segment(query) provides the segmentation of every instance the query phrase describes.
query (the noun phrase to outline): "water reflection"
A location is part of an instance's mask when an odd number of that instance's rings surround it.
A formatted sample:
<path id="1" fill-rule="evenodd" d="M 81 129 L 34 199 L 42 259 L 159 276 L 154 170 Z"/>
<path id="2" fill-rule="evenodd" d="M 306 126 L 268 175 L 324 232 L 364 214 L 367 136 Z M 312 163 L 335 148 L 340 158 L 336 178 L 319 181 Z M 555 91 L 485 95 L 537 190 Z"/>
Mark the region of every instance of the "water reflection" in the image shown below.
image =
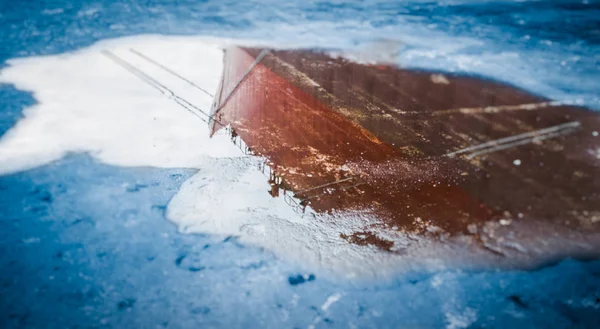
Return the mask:
<path id="1" fill-rule="evenodd" d="M 509 85 L 470 76 L 403 69 L 388 65 L 359 63 L 320 52 L 302 51 L 270 51 L 265 57 L 265 50 L 232 47 L 226 50 L 223 80 L 215 101 L 213 131 L 230 124 L 234 138 L 240 137 L 257 155 L 265 157 L 273 170 L 270 180 L 272 197 L 279 196 L 279 189 L 292 191 L 300 204 L 309 206 L 318 213 L 337 211 L 368 211 L 384 221 L 378 228 L 433 237 L 466 236 L 469 243 L 499 255 L 516 255 L 534 262 L 546 261 L 560 255 L 591 256 L 599 241 L 597 223 L 600 219 L 600 179 L 596 132 L 600 130 L 600 115 L 577 105 L 546 99 Z M 392 250 L 393 243 L 368 231 L 354 234 L 344 239 L 353 243 L 375 245 L 385 250 Z M 540 256 L 530 251 L 541 248 Z"/>

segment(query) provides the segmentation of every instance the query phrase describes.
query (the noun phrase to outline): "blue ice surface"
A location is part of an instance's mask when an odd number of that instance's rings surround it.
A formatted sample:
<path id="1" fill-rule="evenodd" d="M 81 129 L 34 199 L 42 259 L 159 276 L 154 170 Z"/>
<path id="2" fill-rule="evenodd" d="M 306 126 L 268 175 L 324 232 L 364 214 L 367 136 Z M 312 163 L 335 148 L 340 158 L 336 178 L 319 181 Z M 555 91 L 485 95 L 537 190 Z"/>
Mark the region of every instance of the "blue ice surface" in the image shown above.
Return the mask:
<path id="1" fill-rule="evenodd" d="M 380 282 L 354 282 L 324 278 L 307 273 L 264 250 L 240 244 L 235 238 L 180 234 L 164 217 L 165 205 L 194 170 L 114 167 L 98 163 L 86 154 L 72 154 L 56 162 L 25 172 L 0 177 L 0 328 L 306 328 L 315 322 L 317 328 L 416 328 L 458 327 L 483 328 L 527 327 L 552 328 L 594 328 L 600 325 L 600 262 L 567 260 L 535 271 L 503 271 L 415 273 Z M 144 33 L 211 35 L 290 42 L 306 47 L 348 48 L 373 38 L 397 38 L 407 43 L 405 49 L 398 61 L 409 66 L 452 70 L 483 75 L 519 85 L 549 97 L 582 97 L 595 108 L 599 85 L 600 5 L 597 1 L 415 1 L 281 2 L 272 0 L 226 1 L 29 1 L 0 1 L 0 67 L 10 58 L 72 51 L 102 39 Z M 21 117 L 23 109 L 35 103 L 34 97 L 9 85 L 0 85 L 0 136 Z M 447 50 L 433 58 L 408 56 L 414 51 L 438 50 L 466 39 L 481 42 L 454 50 Z M 470 70 L 457 66 L 457 60 L 466 56 L 486 58 L 486 65 Z M 328 309 L 320 307 L 334 294 L 342 297 Z"/>
<path id="2" fill-rule="evenodd" d="M 306 273 L 258 248 L 242 245 L 234 238 L 178 234 L 174 226 L 165 220 L 164 211 L 167 203 L 193 171 L 146 168 L 120 168 L 97 163 L 86 154 L 78 154 L 27 172 L 0 177 L 0 328 L 306 328 L 317 319 L 317 328 L 348 328 L 351 323 L 360 328 L 445 327 L 453 317 L 472 319 L 471 328 L 486 327 L 490 328 L 525 327 L 555 328 L 592 327 L 600 322 L 600 262 L 582 262 L 569 260 L 536 271 L 444 272 L 420 275 L 416 273 L 385 282 L 351 282 L 319 277 Z M 325 312 L 321 307 L 329 296 L 339 293 L 342 297 Z"/>

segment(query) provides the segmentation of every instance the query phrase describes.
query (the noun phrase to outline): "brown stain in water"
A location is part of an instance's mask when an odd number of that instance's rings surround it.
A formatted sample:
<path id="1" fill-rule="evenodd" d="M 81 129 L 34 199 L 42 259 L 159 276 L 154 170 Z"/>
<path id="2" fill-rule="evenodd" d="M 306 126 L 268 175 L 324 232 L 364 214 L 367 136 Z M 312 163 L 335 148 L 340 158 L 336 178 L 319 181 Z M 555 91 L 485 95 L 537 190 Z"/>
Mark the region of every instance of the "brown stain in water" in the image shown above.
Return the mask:
<path id="1" fill-rule="evenodd" d="M 599 137 L 594 137 L 592 131 L 600 131 L 599 114 L 583 108 L 556 104 L 543 106 L 548 100 L 508 85 L 478 78 L 402 69 L 395 67 L 365 65 L 311 51 L 272 51 L 250 73 L 225 103 L 225 99 L 258 56 L 260 50 L 233 47 L 226 50 L 224 74 L 215 103 L 223 107 L 214 115 L 217 121 L 214 131 L 229 123 L 255 153 L 267 158 L 286 186 L 318 212 L 353 210 L 372 212 L 384 221 L 386 227 L 422 234 L 434 228 L 453 234 L 468 231 L 469 225 L 502 219 L 525 220 L 531 219 L 597 232 L 600 219 L 600 182 Z M 457 150 L 494 140 L 568 123 L 579 122 L 579 126 L 562 135 L 468 158 L 468 153 L 451 158 L 444 155 Z M 347 236 L 347 241 L 377 245 L 383 249 L 390 249 L 386 241 L 379 243 L 367 234 L 365 239 Z M 321 188 L 314 187 L 341 180 L 345 181 Z"/>

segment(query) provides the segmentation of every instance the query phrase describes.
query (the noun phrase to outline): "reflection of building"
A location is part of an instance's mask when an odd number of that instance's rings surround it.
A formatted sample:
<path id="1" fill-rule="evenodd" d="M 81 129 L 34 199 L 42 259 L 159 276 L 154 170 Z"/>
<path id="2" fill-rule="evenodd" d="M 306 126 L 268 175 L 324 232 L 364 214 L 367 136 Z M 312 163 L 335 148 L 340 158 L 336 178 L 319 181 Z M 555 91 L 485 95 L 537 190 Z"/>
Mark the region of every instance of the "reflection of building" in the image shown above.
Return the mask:
<path id="1" fill-rule="evenodd" d="M 558 229 L 597 232 L 596 222 L 600 220 L 600 183 L 598 151 L 600 123 L 598 114 L 579 107 L 562 105 L 507 85 L 478 78 L 400 69 L 388 66 L 368 66 L 308 51 L 271 51 L 233 47 L 226 50 L 223 78 L 213 106 L 212 133 L 228 125 L 253 152 L 266 158 L 274 172 L 270 180 L 273 196 L 279 195 L 279 188 L 292 192 L 302 205 L 309 205 L 316 213 L 340 210 L 370 211 L 383 220 L 387 227 L 415 232 L 477 233 L 477 226 L 492 220 L 505 225 L 520 222 L 536 223 Z"/>

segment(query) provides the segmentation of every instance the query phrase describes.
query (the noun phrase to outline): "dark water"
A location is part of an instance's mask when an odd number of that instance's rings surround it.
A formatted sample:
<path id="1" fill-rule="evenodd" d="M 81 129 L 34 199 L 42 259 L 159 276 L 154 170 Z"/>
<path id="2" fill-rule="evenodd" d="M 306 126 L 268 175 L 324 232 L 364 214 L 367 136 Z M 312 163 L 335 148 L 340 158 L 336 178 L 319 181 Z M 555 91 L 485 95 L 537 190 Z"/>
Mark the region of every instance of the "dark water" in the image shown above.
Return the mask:
<path id="1" fill-rule="evenodd" d="M 414 273 L 383 283 L 358 283 L 315 277 L 261 249 L 242 245 L 233 238 L 220 239 L 209 236 L 179 234 L 163 215 L 167 203 L 193 170 L 113 167 L 97 163 L 85 154 L 74 154 L 48 166 L 0 177 L 0 328 L 306 328 L 313 324 L 316 328 L 489 327 L 593 328 L 600 326 L 600 263 L 569 260 L 535 271 Z M 106 38 L 144 33 L 193 34 L 259 39 L 307 47 L 351 48 L 375 38 L 399 39 L 407 46 L 397 59 L 400 64 L 475 73 L 504 80 L 557 99 L 579 98 L 595 108 L 600 90 L 598 64 L 600 60 L 600 2 L 564 1 L 448 1 L 436 2 L 416 1 L 400 4 L 389 1 L 351 2 L 288 2 L 264 0 L 239 2 L 229 1 L 106 1 L 0 1 L 0 62 L 16 57 L 67 52 Z M 34 97 L 5 84 L 0 87 L 0 136 L 18 121 L 24 108 L 35 103 Z M 339 300 L 328 308 L 322 308 L 329 296 L 339 296 Z"/>

